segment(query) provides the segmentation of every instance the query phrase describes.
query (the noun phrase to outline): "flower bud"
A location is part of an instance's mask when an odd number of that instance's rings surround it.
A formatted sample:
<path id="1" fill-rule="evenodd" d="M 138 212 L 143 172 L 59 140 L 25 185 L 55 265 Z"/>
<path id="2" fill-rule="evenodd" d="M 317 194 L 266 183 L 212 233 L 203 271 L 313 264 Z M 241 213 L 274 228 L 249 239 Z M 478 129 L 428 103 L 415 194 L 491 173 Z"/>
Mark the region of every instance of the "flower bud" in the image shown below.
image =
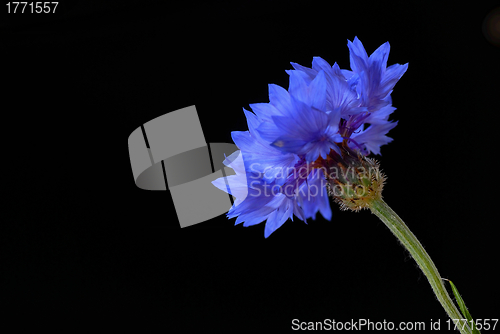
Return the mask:
<path id="1" fill-rule="evenodd" d="M 328 193 L 336 202 L 340 204 L 341 209 L 346 210 L 358 211 L 364 208 L 368 208 L 370 204 L 373 200 L 380 199 L 383 187 L 386 177 L 381 173 L 379 164 L 376 160 L 368 158 L 352 150 L 346 145 L 339 145 L 341 149 L 342 157 L 336 153 L 327 160 L 328 171 L 327 180 Z"/>

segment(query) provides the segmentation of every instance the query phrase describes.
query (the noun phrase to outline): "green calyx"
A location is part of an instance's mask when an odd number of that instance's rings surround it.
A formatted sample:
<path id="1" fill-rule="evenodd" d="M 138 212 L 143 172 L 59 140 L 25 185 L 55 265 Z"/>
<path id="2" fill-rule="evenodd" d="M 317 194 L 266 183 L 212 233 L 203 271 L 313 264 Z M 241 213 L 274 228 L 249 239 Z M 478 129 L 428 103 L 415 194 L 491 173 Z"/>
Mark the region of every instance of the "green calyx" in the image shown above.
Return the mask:
<path id="1" fill-rule="evenodd" d="M 328 183 L 328 192 L 335 202 L 339 203 L 343 210 L 349 209 L 353 211 L 358 211 L 364 208 L 368 208 L 373 200 L 382 198 L 381 194 L 386 177 L 381 173 L 379 164 L 376 160 L 368 158 L 358 154 L 355 158 L 352 154 L 348 156 L 344 155 L 342 162 L 337 162 L 335 166 L 331 166 L 327 177 Z"/>

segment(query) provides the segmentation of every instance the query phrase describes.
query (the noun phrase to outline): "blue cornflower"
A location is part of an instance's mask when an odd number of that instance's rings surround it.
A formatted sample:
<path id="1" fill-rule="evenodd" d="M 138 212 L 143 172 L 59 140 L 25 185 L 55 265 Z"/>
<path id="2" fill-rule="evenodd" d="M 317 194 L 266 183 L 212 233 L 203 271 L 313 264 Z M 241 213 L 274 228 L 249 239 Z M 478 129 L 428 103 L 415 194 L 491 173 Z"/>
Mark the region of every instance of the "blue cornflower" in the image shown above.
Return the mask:
<path id="1" fill-rule="evenodd" d="M 353 42 L 348 41 L 348 45 L 350 52 L 350 65 L 354 75 L 358 76 L 359 80 L 356 86 L 356 90 L 360 96 L 362 101 L 362 105 L 368 107 L 370 113 L 390 104 L 390 101 L 386 99 L 397 82 L 405 72 L 407 70 L 408 64 L 403 65 L 395 64 L 387 68 L 387 61 L 389 54 L 390 46 L 388 42 L 382 45 L 368 57 L 366 52 L 362 44 L 356 36 Z"/>
<path id="2" fill-rule="evenodd" d="M 278 183 L 283 181 L 282 175 L 284 171 L 295 166 L 299 159 L 298 155 L 293 153 L 284 153 L 272 146 L 270 142 L 263 139 L 257 129 L 264 121 L 251 112 L 243 108 L 244 113 L 246 117 L 249 131 L 232 131 L 232 138 L 234 142 L 244 155 L 244 161 L 247 171 L 253 173 L 260 173 L 262 178 L 268 182 L 272 182 L 278 177 Z M 272 108 L 271 105 L 268 109 Z"/>
<path id="3" fill-rule="evenodd" d="M 229 219 L 237 216 L 236 223 L 251 226 L 266 220 L 265 237 L 267 237 L 287 220 L 295 215 L 299 219 L 315 218 L 318 211 L 327 219 L 331 219 L 331 211 L 326 182 L 329 164 L 341 162 L 344 152 L 358 152 L 364 155 L 371 153 L 380 154 L 380 146 L 392 141 L 386 134 L 398 124 L 387 119 L 395 109 L 391 104 L 390 94 L 394 86 L 407 69 L 408 64 L 386 67 L 390 44 L 385 43 L 369 56 L 356 36 L 353 42 L 347 41 L 350 52 L 351 70 L 340 69 L 336 62 L 332 67 L 320 57 L 314 57 L 311 69 L 292 62 L 293 70 L 286 71 L 290 78 L 288 90 L 273 84 L 269 84 L 269 103 L 249 104 L 252 111 L 244 110 L 249 130 L 232 132 L 232 137 L 239 150 L 227 158 L 223 163 L 235 170 L 236 174 L 212 182 L 216 186 L 237 198 L 227 215 Z"/>
<path id="4" fill-rule="evenodd" d="M 326 110 L 326 87 L 327 83 L 324 71 L 320 71 L 314 79 L 308 85 L 301 76 L 290 76 L 290 87 L 288 92 L 283 92 L 280 96 L 280 103 L 276 103 L 280 115 L 272 115 L 270 121 L 262 122 L 257 130 L 262 138 L 270 142 L 272 146 L 285 153 L 292 153 L 305 157 L 308 162 L 313 162 L 320 156 L 324 158 L 332 149 L 340 153 L 337 143 L 343 141 L 339 133 L 340 110 Z"/>
<path id="5" fill-rule="evenodd" d="M 343 139 L 347 139 L 350 147 L 358 150 L 365 155 L 371 153 L 380 154 L 380 146 L 393 140 L 386 136 L 387 132 L 396 126 L 397 122 L 388 122 L 388 117 L 396 109 L 390 105 L 392 101 L 390 95 L 394 86 L 407 69 L 408 65 L 395 64 L 387 68 L 387 61 L 390 47 L 387 41 L 368 57 L 362 44 L 356 36 L 353 42 L 347 41 L 350 52 L 351 71 L 340 69 L 336 62 L 331 68 L 326 61 L 319 57 L 313 57 L 312 68 L 308 68 L 295 63 L 291 63 L 295 70 L 286 71 L 290 76 L 290 86 L 292 82 L 292 76 L 305 78 L 306 82 L 311 82 L 323 70 L 327 75 L 327 110 L 335 110 L 340 109 L 342 118 L 339 125 L 339 133 Z M 372 125 L 365 129 L 365 124 Z"/>
<path id="6" fill-rule="evenodd" d="M 297 216 L 299 219 L 304 220 L 304 214 L 296 198 L 290 197 L 281 191 L 281 188 L 275 181 L 267 182 L 257 173 L 246 170 L 242 152 L 238 150 L 225 159 L 223 163 L 227 166 L 233 168 L 235 175 L 231 175 L 224 178 L 220 178 L 212 182 L 217 187 L 222 190 L 227 192 L 235 197 L 234 204 L 227 214 L 227 218 L 232 218 L 237 217 L 235 224 L 243 223 L 243 226 L 251 226 L 266 220 L 266 225 L 264 233 L 266 238 L 284 223 L 289 218 L 293 220 L 293 215 Z"/>

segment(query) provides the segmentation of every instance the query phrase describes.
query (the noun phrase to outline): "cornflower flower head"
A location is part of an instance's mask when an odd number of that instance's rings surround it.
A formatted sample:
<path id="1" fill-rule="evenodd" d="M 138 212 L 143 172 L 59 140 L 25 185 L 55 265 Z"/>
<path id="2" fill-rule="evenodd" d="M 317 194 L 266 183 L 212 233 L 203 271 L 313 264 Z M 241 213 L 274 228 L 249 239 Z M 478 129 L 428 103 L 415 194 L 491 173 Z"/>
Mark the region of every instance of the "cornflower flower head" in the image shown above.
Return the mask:
<path id="1" fill-rule="evenodd" d="M 228 213 L 228 218 L 237 217 L 236 224 L 254 225 L 266 220 L 265 234 L 266 238 L 290 218 L 296 217 L 304 221 L 310 218 L 315 219 L 318 211 L 329 221 L 332 216 L 328 194 L 338 201 L 343 201 L 343 207 L 356 210 L 365 207 L 366 196 L 380 196 L 384 178 L 377 172 L 370 176 L 360 173 L 379 168 L 377 163 L 364 157 L 371 153 L 380 154 L 380 147 L 393 140 L 385 135 L 398 124 L 387 119 L 394 110 L 390 95 L 394 86 L 407 69 L 408 64 L 387 66 L 389 43 L 385 43 L 369 56 L 356 36 L 353 42 L 348 41 L 351 70 L 340 69 L 337 63 L 330 65 L 320 57 L 314 57 L 311 69 L 292 62 L 293 70 L 286 71 L 289 75 L 289 90 L 269 83 L 269 103 L 250 104 L 251 111 L 244 109 L 249 131 L 232 131 L 232 138 L 239 150 L 225 159 L 224 164 L 234 169 L 236 174 L 212 182 L 216 187 L 235 196 L 236 200 Z M 351 168 L 358 173 L 355 177 L 340 176 Z M 364 189 L 367 193 L 360 194 L 358 189 Z M 335 193 L 335 189 L 342 190 L 341 194 Z M 349 191 L 351 185 L 357 192 Z"/>
<path id="2" fill-rule="evenodd" d="M 480 333 L 456 287 L 449 281 L 461 312 L 457 308 L 448 294 L 442 278 L 427 252 L 402 220 L 385 202 L 381 195 L 385 177 L 380 171 L 378 162 L 366 156 L 371 153 L 380 154 L 380 147 L 393 140 L 385 135 L 398 124 L 388 120 L 394 109 L 390 95 L 394 86 L 405 72 L 409 64 L 387 66 L 389 43 L 385 43 L 369 56 L 360 41 L 356 37 L 353 42 L 348 41 L 351 70 L 343 70 L 335 63 L 332 67 L 320 57 L 314 57 L 311 69 L 292 62 L 293 70 L 286 71 L 290 77 L 288 91 L 276 85 L 269 85 L 269 103 L 250 104 L 252 111 L 244 110 L 250 130 L 231 133 L 238 150 L 225 159 L 224 164 L 235 171 L 235 175 L 212 181 L 215 186 L 231 194 L 236 198 L 234 204 L 227 214 L 228 218 L 237 217 L 236 222 L 248 226 L 266 221 L 264 232 L 266 238 L 290 218 L 296 217 L 304 221 L 315 218 L 318 211 L 329 221 L 332 216 L 328 195 L 344 209 L 356 211 L 366 208 L 379 217 L 410 253 L 427 278 L 435 295 L 450 318 L 466 320 L 463 325 L 456 327 L 462 334 Z"/>

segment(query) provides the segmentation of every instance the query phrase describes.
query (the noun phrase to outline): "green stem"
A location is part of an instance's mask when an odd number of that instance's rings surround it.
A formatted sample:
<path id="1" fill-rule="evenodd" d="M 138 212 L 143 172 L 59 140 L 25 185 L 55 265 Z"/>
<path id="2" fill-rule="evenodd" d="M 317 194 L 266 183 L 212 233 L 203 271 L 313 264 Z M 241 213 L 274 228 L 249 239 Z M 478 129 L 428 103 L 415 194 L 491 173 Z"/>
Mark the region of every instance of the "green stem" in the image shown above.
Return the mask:
<path id="1" fill-rule="evenodd" d="M 437 298 L 451 319 L 460 319 L 464 318 L 454 304 L 447 292 L 442 279 L 438 271 L 433 262 L 418 240 L 401 219 L 382 199 L 377 199 L 370 202 L 370 208 L 373 213 L 380 218 L 391 231 L 399 240 L 410 253 L 426 276 Z M 462 330 L 462 321 L 458 327 L 461 333 L 468 334 L 473 333 L 467 323 Z"/>

